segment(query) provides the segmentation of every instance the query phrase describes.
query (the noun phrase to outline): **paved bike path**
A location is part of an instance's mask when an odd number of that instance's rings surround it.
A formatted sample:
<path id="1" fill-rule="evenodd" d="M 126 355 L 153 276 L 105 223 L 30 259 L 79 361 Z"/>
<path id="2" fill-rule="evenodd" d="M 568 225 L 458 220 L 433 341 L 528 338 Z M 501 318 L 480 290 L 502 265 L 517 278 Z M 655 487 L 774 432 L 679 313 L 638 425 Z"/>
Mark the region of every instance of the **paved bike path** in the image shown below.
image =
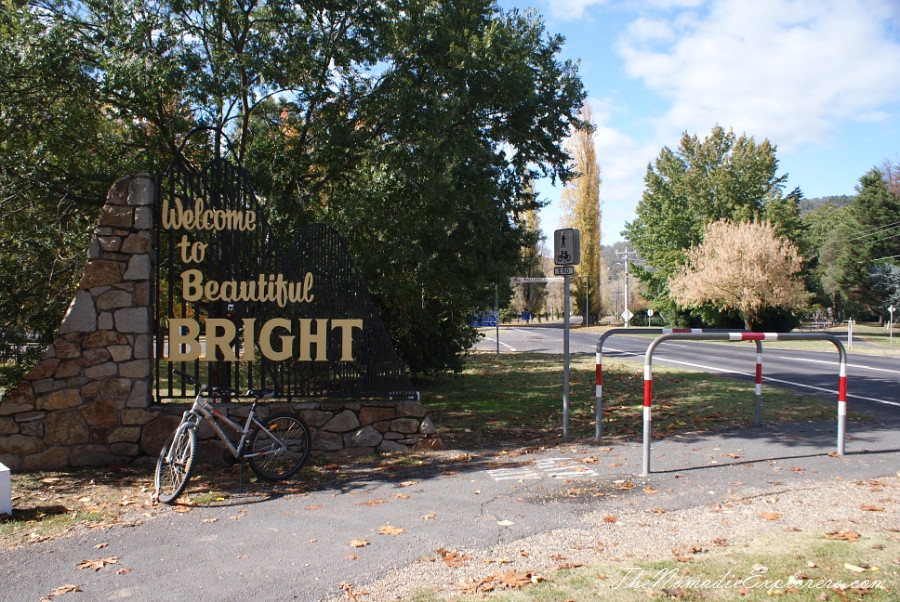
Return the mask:
<path id="1" fill-rule="evenodd" d="M 341 596 L 341 583 L 365 584 L 425 556 L 434 556 L 436 550 L 486 550 L 500 544 L 581 523 L 583 515 L 600 509 L 612 512 L 626 504 L 671 510 L 715 503 L 734 493 L 764 493 L 840 479 L 862 479 L 896 475 L 900 462 L 900 422 L 850 422 L 845 457 L 831 457 L 836 447 L 834 421 L 767 426 L 713 434 L 685 435 L 652 442 L 651 476 L 640 478 L 641 448 L 639 442 L 565 444 L 531 453 L 507 454 L 500 451 L 442 452 L 425 465 L 392 472 L 373 470 L 351 474 L 312 492 L 257 500 L 245 494 L 222 506 L 193 508 L 186 514 L 167 509 L 139 524 L 112 528 L 0 552 L 0 601 L 36 601 L 66 583 L 79 586 L 81 593 L 63 595 L 59 600 L 314 600 Z M 76 569 L 82 560 L 116 557 L 117 563 L 98 570 Z M 353 540 L 364 540 L 368 544 L 353 548 Z M 656 495 L 643 495 L 648 486 Z"/>

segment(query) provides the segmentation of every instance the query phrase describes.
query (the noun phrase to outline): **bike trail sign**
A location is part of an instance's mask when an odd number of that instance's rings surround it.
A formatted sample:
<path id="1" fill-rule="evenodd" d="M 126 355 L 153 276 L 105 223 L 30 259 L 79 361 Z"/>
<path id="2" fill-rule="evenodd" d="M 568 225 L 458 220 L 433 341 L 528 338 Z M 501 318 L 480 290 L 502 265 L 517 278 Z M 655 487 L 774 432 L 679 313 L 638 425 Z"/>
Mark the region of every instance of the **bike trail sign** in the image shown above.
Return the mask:
<path id="1" fill-rule="evenodd" d="M 576 265 L 580 263 L 580 235 L 579 230 L 572 228 L 555 230 L 554 235 L 554 259 L 555 265 L 561 266 L 570 265 Z"/>

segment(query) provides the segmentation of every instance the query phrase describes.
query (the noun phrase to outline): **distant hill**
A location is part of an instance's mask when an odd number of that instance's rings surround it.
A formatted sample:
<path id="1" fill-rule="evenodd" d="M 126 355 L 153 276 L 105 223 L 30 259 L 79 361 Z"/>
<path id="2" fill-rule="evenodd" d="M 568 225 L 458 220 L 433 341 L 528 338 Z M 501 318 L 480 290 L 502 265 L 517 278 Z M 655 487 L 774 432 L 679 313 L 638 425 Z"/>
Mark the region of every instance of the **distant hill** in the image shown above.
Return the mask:
<path id="1" fill-rule="evenodd" d="M 803 214 L 816 209 L 824 205 L 833 205 L 839 208 L 849 205 L 855 196 L 847 195 L 838 195 L 836 196 L 828 196 L 809 199 L 804 199 L 799 202 L 799 207 L 801 214 Z"/>

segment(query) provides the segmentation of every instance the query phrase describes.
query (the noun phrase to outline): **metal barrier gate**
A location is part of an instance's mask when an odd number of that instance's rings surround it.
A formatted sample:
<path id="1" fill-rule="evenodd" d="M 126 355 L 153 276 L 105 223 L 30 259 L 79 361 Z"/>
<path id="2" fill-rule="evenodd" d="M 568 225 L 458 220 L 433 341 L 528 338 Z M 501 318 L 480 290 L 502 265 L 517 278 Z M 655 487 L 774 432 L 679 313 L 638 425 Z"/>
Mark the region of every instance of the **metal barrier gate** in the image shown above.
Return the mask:
<path id="1" fill-rule="evenodd" d="M 613 335 L 620 334 L 674 334 L 729 333 L 734 333 L 734 329 L 693 329 L 645 328 L 641 329 L 629 328 L 613 328 L 602 334 L 597 345 L 595 375 L 596 398 L 595 407 L 595 433 L 594 440 L 599 443 L 602 438 L 602 353 L 604 342 Z M 756 364 L 756 375 L 754 421 L 755 425 L 759 426 L 761 422 L 761 376 L 762 346 L 759 340 L 755 340 L 757 349 Z"/>
<path id="2" fill-rule="evenodd" d="M 652 361 L 653 353 L 660 344 L 667 340 L 714 340 L 737 341 L 756 341 L 759 346 L 761 341 L 826 340 L 831 342 L 837 347 L 839 354 L 839 371 L 837 419 L 837 455 L 844 456 L 844 444 L 846 420 L 846 371 L 847 365 L 846 352 L 842 344 L 834 335 L 823 333 L 775 333 L 739 332 L 707 332 L 671 332 L 657 337 L 650 345 L 645 353 L 644 376 L 643 425 L 642 471 L 640 476 L 647 476 L 650 471 L 651 417 L 652 379 Z M 760 365 L 758 361 L 757 366 L 757 381 L 760 377 Z"/>

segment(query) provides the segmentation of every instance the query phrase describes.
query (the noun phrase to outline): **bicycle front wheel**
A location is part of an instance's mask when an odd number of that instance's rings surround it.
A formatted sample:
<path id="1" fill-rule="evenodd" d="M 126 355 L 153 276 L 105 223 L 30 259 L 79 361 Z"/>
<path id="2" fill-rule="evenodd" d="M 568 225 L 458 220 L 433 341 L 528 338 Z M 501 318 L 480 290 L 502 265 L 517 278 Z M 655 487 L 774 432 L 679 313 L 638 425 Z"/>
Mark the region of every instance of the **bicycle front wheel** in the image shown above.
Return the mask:
<path id="1" fill-rule="evenodd" d="M 196 447 L 196 436 L 194 430 L 181 425 L 169 438 L 162 449 L 157 463 L 155 475 L 155 484 L 157 499 L 163 503 L 170 504 L 182 493 L 187 484 L 194 462 Z"/>
<path id="2" fill-rule="evenodd" d="M 270 416 L 265 422 L 265 428 L 257 428 L 250 436 L 248 452 L 250 468 L 262 479 L 272 481 L 288 479 L 299 471 L 309 456 L 311 443 L 309 429 L 303 420 L 297 415 L 288 413 L 280 413 Z"/>

